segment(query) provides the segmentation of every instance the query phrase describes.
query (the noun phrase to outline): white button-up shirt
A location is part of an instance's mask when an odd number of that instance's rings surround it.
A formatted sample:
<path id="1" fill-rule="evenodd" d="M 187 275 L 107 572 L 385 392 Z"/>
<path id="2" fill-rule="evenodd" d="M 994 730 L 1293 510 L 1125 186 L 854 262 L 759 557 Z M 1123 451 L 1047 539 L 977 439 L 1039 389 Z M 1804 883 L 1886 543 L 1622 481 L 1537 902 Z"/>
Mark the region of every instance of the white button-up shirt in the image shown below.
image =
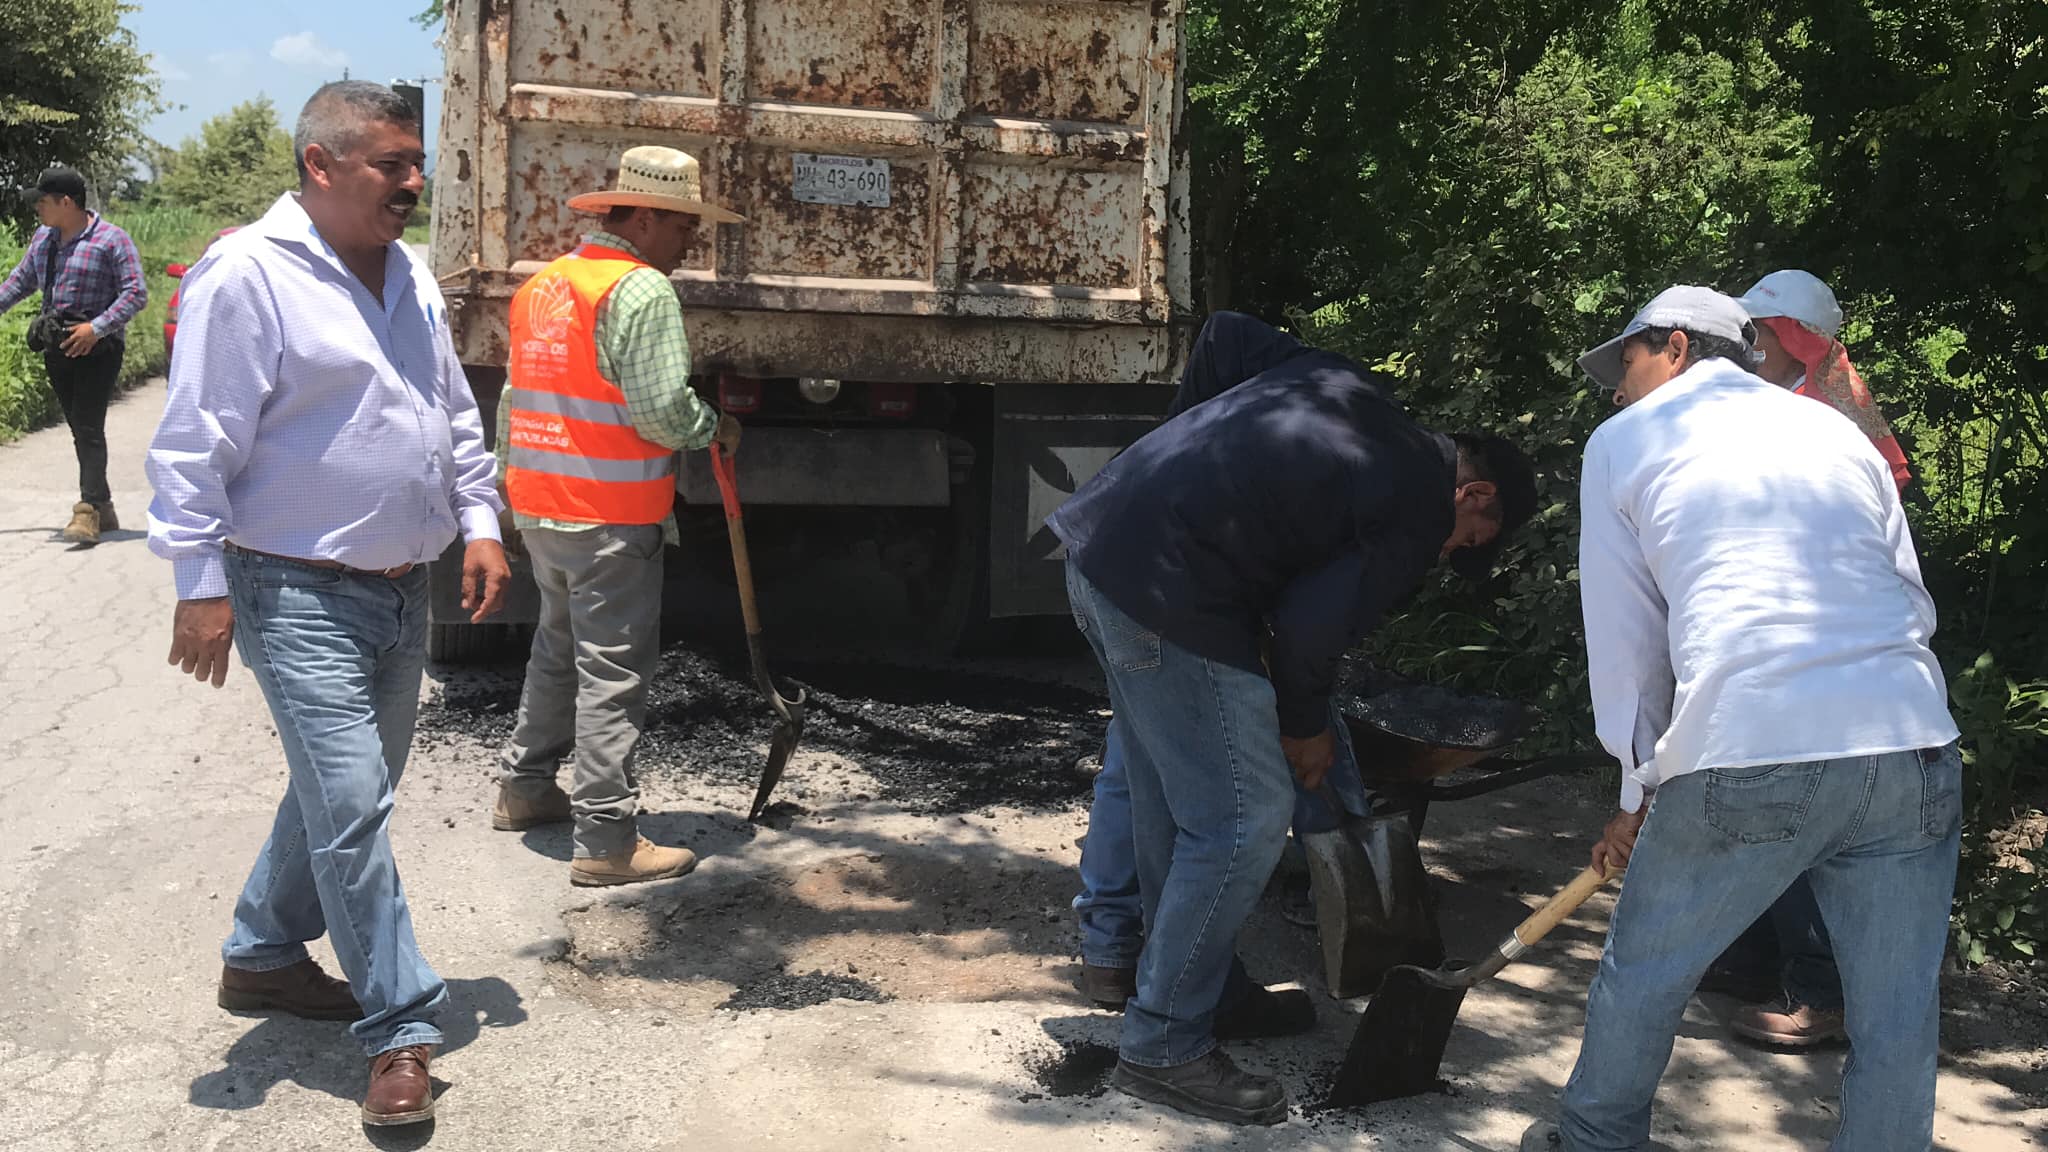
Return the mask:
<path id="1" fill-rule="evenodd" d="M 426 266 L 401 242 L 388 246 L 381 305 L 319 235 L 294 194 L 286 194 L 255 224 L 217 241 L 181 284 L 180 330 L 169 372 L 167 407 L 149 451 L 146 469 L 156 495 L 149 514 L 150 547 L 172 561 L 180 600 L 226 595 L 223 544 L 376 570 L 435 559 L 460 532 L 467 540 L 499 539 L 495 464 L 485 445 L 478 409 L 453 347 L 445 302 Z"/>
<path id="2" fill-rule="evenodd" d="M 1941 746 L 1956 738 L 1941 670 L 1928 645 L 1936 620 L 1889 467 L 1864 434 L 1836 410 L 1783 390 L 1718 357 L 1702 362 L 1609 419 L 1588 441 L 1582 478 L 1581 588 L 1598 737 L 1624 768 L 1620 806 L 1633 812 L 1661 782 L 1702 769 L 1809 761 Z"/>

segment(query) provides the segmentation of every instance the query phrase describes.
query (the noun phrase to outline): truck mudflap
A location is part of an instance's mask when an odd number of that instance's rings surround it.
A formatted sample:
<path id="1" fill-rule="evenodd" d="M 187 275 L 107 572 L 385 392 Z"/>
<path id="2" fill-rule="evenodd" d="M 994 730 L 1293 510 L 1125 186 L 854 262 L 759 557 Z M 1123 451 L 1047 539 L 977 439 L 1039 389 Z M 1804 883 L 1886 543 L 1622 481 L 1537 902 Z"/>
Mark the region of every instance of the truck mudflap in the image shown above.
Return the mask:
<path id="1" fill-rule="evenodd" d="M 1173 388 L 1159 385 L 1056 385 L 997 385 L 995 392 L 988 606 L 991 617 L 1059 614 L 1067 611 L 1064 575 L 1065 547 L 1045 524 L 1049 515 L 1125 447 L 1158 425 L 1173 395 Z"/>
<path id="2" fill-rule="evenodd" d="M 851 427 L 845 428 L 748 426 L 737 457 L 739 493 L 743 506 L 790 505 L 825 507 L 946 507 L 949 502 L 949 460 L 946 434 L 938 429 Z M 684 452 L 678 486 L 685 504 L 704 506 L 720 504 L 707 452 Z"/>

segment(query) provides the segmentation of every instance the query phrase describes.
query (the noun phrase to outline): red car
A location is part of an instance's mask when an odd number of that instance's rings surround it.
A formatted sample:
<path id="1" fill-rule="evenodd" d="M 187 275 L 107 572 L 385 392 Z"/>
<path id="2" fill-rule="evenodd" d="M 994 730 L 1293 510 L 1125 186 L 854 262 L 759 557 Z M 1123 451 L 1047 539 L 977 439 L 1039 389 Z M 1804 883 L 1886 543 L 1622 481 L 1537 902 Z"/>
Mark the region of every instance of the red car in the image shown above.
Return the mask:
<path id="1" fill-rule="evenodd" d="M 164 349 L 167 363 L 172 352 L 176 333 L 179 304 L 179 290 L 174 288 L 167 307 L 167 314 L 164 326 Z M 190 269 L 190 265 L 179 263 L 166 265 L 165 274 L 175 280 L 181 279 Z M 241 226 L 231 226 L 221 230 L 208 240 L 200 254 L 201 258 L 212 243 L 237 230 Z"/>

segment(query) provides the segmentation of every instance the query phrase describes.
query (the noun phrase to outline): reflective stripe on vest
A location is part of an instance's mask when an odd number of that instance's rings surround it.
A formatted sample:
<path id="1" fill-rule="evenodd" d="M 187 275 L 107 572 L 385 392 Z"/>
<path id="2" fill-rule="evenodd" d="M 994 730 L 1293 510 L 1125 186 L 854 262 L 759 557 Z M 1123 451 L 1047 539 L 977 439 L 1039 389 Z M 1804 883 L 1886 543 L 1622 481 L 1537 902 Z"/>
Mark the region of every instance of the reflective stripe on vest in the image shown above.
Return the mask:
<path id="1" fill-rule="evenodd" d="M 622 390 L 599 372 L 595 321 L 599 307 L 624 275 L 647 265 L 623 251 L 586 244 L 550 264 L 515 292 L 509 321 L 512 350 L 505 403 L 510 407 L 505 484 L 513 511 L 529 516 L 590 523 L 649 524 L 661 522 L 673 509 L 675 452 L 639 436 Z"/>
<path id="2" fill-rule="evenodd" d="M 673 473 L 669 458 L 654 460 L 613 460 L 520 449 L 516 447 L 507 453 L 512 466 L 534 472 L 599 481 L 614 484 L 631 484 L 648 481 L 666 481 Z"/>
<path id="3" fill-rule="evenodd" d="M 596 401 L 553 393 L 529 391 L 521 392 L 517 400 L 517 407 L 524 411 L 554 415 L 586 422 L 632 427 L 630 413 L 624 404 Z"/>

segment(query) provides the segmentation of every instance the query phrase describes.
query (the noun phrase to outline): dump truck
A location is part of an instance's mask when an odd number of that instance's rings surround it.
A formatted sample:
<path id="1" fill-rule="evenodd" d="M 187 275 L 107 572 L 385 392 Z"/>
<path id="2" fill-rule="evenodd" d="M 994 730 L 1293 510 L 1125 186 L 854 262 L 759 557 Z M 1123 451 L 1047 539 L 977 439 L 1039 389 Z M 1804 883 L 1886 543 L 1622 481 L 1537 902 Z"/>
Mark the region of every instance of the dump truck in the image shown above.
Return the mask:
<path id="1" fill-rule="evenodd" d="M 1064 497 L 1160 418 L 1191 337 L 1185 145 L 1175 132 L 1182 107 L 1182 0 L 449 0 L 430 261 L 447 299 L 456 346 L 490 429 L 508 358 L 508 304 L 517 287 L 595 224 L 566 208 L 571 195 L 611 185 L 622 150 L 647 143 L 680 148 L 701 160 L 706 197 L 743 215 L 744 223 L 706 226 L 673 278 L 691 340 L 693 388 L 744 424 L 739 477 L 761 578 L 862 557 L 897 582 L 928 647 L 947 649 L 986 619 L 1065 612 L 1061 547 L 1043 523 Z M 684 453 L 676 484 L 684 568 L 730 565 L 706 454 Z M 487 646 L 460 608 L 459 545 L 434 566 L 432 654 L 458 661 Z M 504 622 L 531 622 L 538 605 L 530 577 L 518 571 Z"/>

